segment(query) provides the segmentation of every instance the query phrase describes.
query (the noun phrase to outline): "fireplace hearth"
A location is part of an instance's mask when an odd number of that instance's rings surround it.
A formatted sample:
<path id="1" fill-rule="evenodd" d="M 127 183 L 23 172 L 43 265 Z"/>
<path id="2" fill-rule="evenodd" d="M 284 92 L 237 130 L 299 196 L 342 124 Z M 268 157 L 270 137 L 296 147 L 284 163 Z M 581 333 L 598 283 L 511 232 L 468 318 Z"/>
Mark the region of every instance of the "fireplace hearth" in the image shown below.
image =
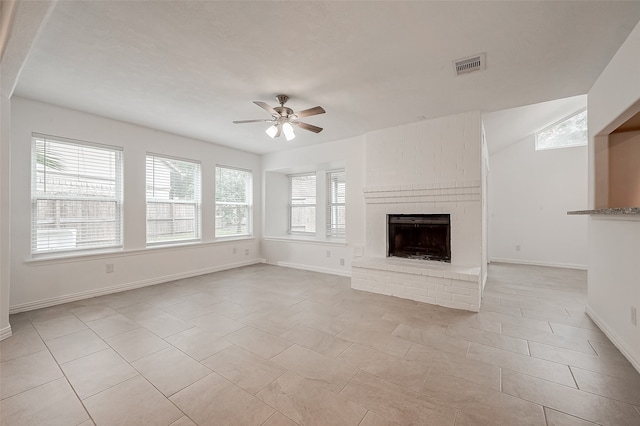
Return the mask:
<path id="1" fill-rule="evenodd" d="M 451 227 L 449 214 L 418 214 L 414 215 L 398 214 L 396 215 L 387 215 L 387 256 L 444 262 L 451 263 L 451 244 L 450 231 Z"/>

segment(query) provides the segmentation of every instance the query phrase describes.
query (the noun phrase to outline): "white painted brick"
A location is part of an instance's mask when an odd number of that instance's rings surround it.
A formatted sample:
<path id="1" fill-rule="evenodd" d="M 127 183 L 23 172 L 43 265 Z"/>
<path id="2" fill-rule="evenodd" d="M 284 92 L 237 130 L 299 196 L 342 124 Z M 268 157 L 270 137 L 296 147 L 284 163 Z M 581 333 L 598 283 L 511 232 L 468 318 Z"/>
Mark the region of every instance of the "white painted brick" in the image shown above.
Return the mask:
<path id="1" fill-rule="evenodd" d="M 453 281 L 450 279 L 443 278 L 437 277 L 430 277 L 429 280 L 429 282 L 437 285 L 447 286 L 452 284 Z"/>
<path id="2" fill-rule="evenodd" d="M 436 297 L 436 299 L 441 300 L 453 300 L 452 294 L 450 293 L 436 291 L 427 295 L 431 296 L 432 295 Z"/>
<path id="3" fill-rule="evenodd" d="M 472 291 L 468 288 L 452 286 L 448 286 L 444 288 L 444 291 L 450 293 L 455 294 L 466 295 L 470 295 Z"/>
<path id="4" fill-rule="evenodd" d="M 477 304 L 479 301 L 479 299 L 476 295 L 475 297 L 466 295 L 453 294 L 453 299 L 454 301 L 466 303 L 470 305 L 473 304 Z"/>

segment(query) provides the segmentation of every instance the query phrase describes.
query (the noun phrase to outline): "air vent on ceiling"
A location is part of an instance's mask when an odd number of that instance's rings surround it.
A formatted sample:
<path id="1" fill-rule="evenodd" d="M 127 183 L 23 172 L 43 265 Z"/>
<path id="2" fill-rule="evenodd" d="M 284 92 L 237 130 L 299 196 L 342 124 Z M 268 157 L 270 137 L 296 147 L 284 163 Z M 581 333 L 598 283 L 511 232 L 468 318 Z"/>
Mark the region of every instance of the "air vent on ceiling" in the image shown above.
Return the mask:
<path id="1" fill-rule="evenodd" d="M 454 61 L 454 67 L 457 75 L 468 73 L 485 69 L 486 64 L 485 53 L 481 53 L 472 57 L 470 57 Z"/>

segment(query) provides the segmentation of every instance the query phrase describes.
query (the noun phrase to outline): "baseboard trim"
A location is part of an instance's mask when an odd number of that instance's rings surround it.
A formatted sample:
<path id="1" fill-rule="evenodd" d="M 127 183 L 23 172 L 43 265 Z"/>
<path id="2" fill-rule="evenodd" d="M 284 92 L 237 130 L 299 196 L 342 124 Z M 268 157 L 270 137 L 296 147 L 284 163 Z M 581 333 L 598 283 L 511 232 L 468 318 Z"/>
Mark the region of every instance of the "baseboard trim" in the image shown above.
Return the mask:
<path id="1" fill-rule="evenodd" d="M 0 341 L 12 336 L 12 329 L 10 325 L 8 325 L 8 326 L 0 330 Z"/>
<path id="2" fill-rule="evenodd" d="M 16 305 L 10 307 L 9 313 L 13 314 L 52 306 L 85 299 L 144 287 L 205 274 L 261 263 L 265 263 L 265 259 L 259 259 L 250 260 L 201 269 L 195 270 L 137 281 L 104 288 L 55 297 Z"/>
<path id="3" fill-rule="evenodd" d="M 526 265 L 539 266 L 552 267 L 572 269 L 583 270 L 587 270 L 589 266 L 580 264 L 558 263 L 554 262 L 534 261 L 518 259 L 498 258 L 492 258 L 490 259 L 490 263 L 496 262 L 497 263 L 519 264 Z"/>
<path id="4" fill-rule="evenodd" d="M 328 268 L 314 266 L 294 263 L 288 262 L 282 262 L 280 261 L 276 263 L 279 266 L 316 272 L 347 277 L 351 278 L 351 271 L 345 271 Z"/>
<path id="5" fill-rule="evenodd" d="M 628 348 L 607 323 L 598 316 L 588 304 L 585 310 L 586 313 L 619 350 L 638 372 L 640 373 L 640 359 L 636 358 L 632 351 Z"/>

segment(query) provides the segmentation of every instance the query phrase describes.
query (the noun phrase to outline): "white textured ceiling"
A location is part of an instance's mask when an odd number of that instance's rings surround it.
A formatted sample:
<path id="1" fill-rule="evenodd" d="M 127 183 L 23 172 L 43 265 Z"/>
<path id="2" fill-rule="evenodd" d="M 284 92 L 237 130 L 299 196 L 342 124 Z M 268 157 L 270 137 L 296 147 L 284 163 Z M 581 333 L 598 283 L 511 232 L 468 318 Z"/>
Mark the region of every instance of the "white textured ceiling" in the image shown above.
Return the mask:
<path id="1" fill-rule="evenodd" d="M 56 5 L 23 69 L 14 94 L 260 154 L 359 135 L 378 129 L 471 110 L 490 112 L 586 93 L 640 18 L 640 1 L 441 2 L 229 1 L 60 1 Z M 274 96 L 280 92 L 291 96 L 288 106 L 296 110 L 322 105 L 328 113 L 302 120 L 326 128 L 320 135 L 296 129 L 297 138 L 291 143 L 265 136 L 266 123 L 234 125 L 233 120 L 269 118 L 269 114 L 252 103 L 256 99 L 276 105 Z M 452 61 L 486 51 L 486 71 L 455 77 Z"/>

